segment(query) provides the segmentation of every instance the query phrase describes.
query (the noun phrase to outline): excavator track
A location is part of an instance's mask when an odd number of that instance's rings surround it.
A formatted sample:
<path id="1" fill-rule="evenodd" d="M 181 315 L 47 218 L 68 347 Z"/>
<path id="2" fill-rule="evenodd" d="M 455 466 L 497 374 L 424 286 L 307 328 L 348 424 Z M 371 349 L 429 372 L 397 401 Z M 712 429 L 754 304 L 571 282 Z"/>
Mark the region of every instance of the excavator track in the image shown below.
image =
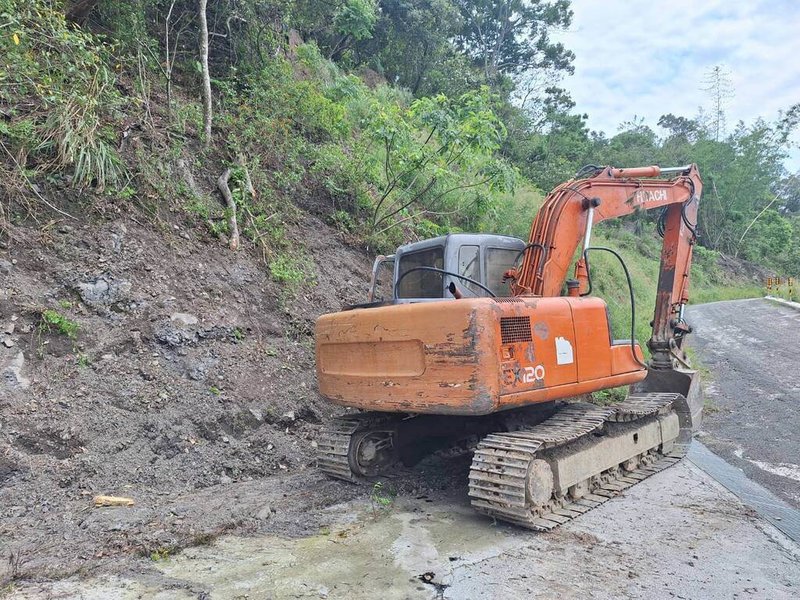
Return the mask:
<path id="1" fill-rule="evenodd" d="M 385 413 L 373 412 L 367 412 L 337 418 L 323 431 L 317 443 L 317 463 L 320 470 L 332 477 L 355 483 L 364 482 L 371 474 L 371 465 L 364 466 L 359 463 L 358 451 L 364 444 L 359 445 L 359 433 L 383 434 L 377 441 L 379 445 L 383 439 L 382 467 L 394 461 L 394 444 L 395 424 L 401 417 Z"/>
<path id="2" fill-rule="evenodd" d="M 538 531 L 548 531 L 596 507 L 638 482 L 678 462 L 685 455 L 692 432 L 685 415 L 688 409 L 683 395 L 671 393 L 642 393 L 630 396 L 620 404 L 605 407 L 584 403 L 570 404 L 540 424 L 518 431 L 490 434 L 481 441 L 475 452 L 469 476 L 469 493 L 473 507 L 483 514 Z M 587 465 L 598 466 L 597 472 L 586 472 Z"/>

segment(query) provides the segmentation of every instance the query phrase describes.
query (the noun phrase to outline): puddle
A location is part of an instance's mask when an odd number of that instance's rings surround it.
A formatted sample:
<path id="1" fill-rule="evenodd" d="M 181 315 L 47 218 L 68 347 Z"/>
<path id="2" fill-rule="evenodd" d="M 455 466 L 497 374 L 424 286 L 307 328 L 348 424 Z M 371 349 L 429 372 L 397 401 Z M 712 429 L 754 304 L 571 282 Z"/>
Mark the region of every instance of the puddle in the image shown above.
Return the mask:
<path id="1" fill-rule="evenodd" d="M 463 507 L 431 506 L 428 511 L 399 503 L 374 515 L 366 509 L 357 521 L 336 525 L 316 536 L 291 540 L 272 536 L 253 538 L 223 537 L 210 546 L 188 549 L 159 567 L 165 575 L 198 584 L 209 590 L 214 598 L 261 597 L 333 598 L 374 598 L 375 590 L 381 589 L 381 599 L 437 598 L 449 584 L 455 568 L 501 554 L 508 549 L 530 541 L 504 526 L 498 527 Z"/>
<path id="2" fill-rule="evenodd" d="M 366 503 L 330 506 L 331 528 L 311 537 L 290 540 L 274 536 L 220 538 L 213 545 L 188 549 L 164 562 L 149 563 L 139 572 L 42 583 L 30 582 L 11 596 L 15 599 L 166 599 L 203 598 L 207 600 L 317 598 L 366 600 L 427 600 L 475 598 L 555 598 L 577 600 L 590 597 L 608 600 L 623 597 L 664 597 L 666 591 L 677 597 L 733 597 L 747 587 L 758 589 L 758 598 L 788 598 L 800 585 L 794 544 L 761 521 L 755 522 L 732 495 L 687 461 L 657 474 L 581 518 L 553 532 L 541 535 L 492 522 L 473 513 L 467 504 L 430 503 L 401 498 L 374 515 Z M 718 480 L 741 496 L 790 536 L 796 511 L 784 510 L 776 517 L 779 502 L 699 444 L 692 444 L 690 459 L 717 473 Z M 687 548 L 691 549 L 692 560 L 687 562 Z"/>

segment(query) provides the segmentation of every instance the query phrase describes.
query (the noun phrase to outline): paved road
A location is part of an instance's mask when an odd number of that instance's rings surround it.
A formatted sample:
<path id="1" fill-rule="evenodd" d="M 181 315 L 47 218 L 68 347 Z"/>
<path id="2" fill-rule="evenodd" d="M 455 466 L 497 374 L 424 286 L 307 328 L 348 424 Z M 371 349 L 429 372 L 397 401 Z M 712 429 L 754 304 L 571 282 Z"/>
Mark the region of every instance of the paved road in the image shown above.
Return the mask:
<path id="1" fill-rule="evenodd" d="M 702 366 L 711 371 L 705 376 L 706 414 L 700 438 L 707 446 L 730 463 L 742 469 L 748 477 L 756 481 L 796 508 L 800 508 L 800 311 L 762 299 L 720 302 L 690 307 L 687 311 L 687 320 L 696 331 L 689 339 Z"/>

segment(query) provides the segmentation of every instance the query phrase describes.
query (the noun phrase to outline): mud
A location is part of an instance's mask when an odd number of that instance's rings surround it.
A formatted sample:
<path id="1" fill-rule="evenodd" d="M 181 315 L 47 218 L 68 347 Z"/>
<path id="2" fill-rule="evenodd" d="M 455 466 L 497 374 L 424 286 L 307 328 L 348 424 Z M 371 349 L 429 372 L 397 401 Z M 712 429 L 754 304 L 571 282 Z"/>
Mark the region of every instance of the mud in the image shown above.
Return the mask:
<path id="1" fill-rule="evenodd" d="M 10 598 L 310 598 L 385 599 L 574 598 L 668 597 L 706 599 L 745 597 L 783 599 L 794 598 L 800 588 L 800 549 L 687 461 L 653 476 L 615 499 L 548 534 L 537 534 L 491 521 L 472 512 L 463 499 L 399 496 L 386 506 L 362 498 L 321 511 L 326 523 L 315 534 L 293 539 L 275 535 L 225 536 L 208 546 L 188 549 L 176 556 L 141 563 L 136 572 L 112 576 L 73 578 L 51 584 L 21 584 L 10 594 Z"/>

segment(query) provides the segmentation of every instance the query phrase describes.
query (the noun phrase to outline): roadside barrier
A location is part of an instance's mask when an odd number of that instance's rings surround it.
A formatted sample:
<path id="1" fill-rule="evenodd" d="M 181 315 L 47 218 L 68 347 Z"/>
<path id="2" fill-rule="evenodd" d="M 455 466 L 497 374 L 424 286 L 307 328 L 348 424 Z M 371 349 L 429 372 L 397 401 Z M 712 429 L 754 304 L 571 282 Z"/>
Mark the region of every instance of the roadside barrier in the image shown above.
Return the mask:
<path id="1" fill-rule="evenodd" d="M 775 295 L 780 297 L 784 297 L 791 301 L 795 300 L 796 298 L 794 287 L 795 281 L 793 277 L 768 277 L 765 281 L 765 286 L 767 291 L 767 295 Z M 785 285 L 785 289 L 781 287 Z"/>

